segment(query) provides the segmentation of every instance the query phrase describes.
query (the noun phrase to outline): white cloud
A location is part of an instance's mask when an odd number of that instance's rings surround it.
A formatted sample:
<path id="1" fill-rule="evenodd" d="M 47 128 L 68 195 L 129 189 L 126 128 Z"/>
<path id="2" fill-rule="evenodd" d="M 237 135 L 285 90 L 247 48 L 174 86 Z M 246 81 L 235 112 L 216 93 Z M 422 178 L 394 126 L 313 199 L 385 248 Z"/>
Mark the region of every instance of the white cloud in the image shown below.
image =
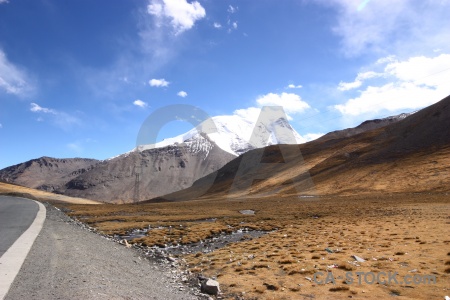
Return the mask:
<path id="1" fill-rule="evenodd" d="M 199 2 L 195 1 L 190 3 L 185 0 L 150 0 L 146 11 L 157 18 L 157 24 L 161 27 L 164 21 L 169 20 L 172 27 L 175 31 L 175 35 L 190 29 L 194 26 L 195 22 L 205 17 L 206 16 L 206 12 Z"/>
<path id="2" fill-rule="evenodd" d="M 34 113 L 46 114 L 51 117 L 51 121 L 56 125 L 62 129 L 67 130 L 71 128 L 76 125 L 78 126 L 82 125 L 81 120 L 77 117 L 64 112 L 58 111 L 54 109 L 42 107 L 35 103 L 30 103 L 30 111 Z M 41 122 L 44 120 L 42 117 L 38 117 L 37 121 Z"/>
<path id="3" fill-rule="evenodd" d="M 247 120 L 249 120 L 253 122 L 256 122 L 260 114 L 261 110 L 260 108 L 254 107 L 248 107 L 250 108 L 243 109 L 239 109 L 234 111 L 234 114 L 243 118 Z"/>
<path id="4" fill-rule="evenodd" d="M 260 107 L 265 106 L 282 106 L 284 110 L 287 115 L 288 120 L 292 120 L 291 114 L 303 113 L 306 109 L 310 108 L 309 104 L 305 102 L 301 99 L 299 95 L 291 93 L 283 93 L 279 94 L 271 93 L 267 94 L 259 97 L 256 101 L 257 107 L 251 107 L 244 109 L 239 109 L 233 112 L 234 114 L 250 120 L 256 121 L 260 113 Z"/>
<path id="5" fill-rule="evenodd" d="M 0 4 L 6 3 L 10 3 L 9 2 L 8 0 L 0 0 Z"/>
<path id="6" fill-rule="evenodd" d="M 360 91 L 356 97 L 350 99 L 345 103 L 333 107 L 345 115 L 356 116 L 364 114 L 376 114 L 382 111 L 395 112 L 393 111 L 419 109 L 432 104 L 442 99 L 450 94 L 450 85 L 448 85 L 448 80 L 450 72 L 450 54 L 442 54 L 435 57 L 426 57 L 422 56 L 412 57 L 407 60 L 402 61 L 392 60 L 386 60 L 386 65 L 382 74 L 373 72 L 372 74 L 383 77 L 384 81 L 377 86 L 366 86 Z"/>
<path id="7" fill-rule="evenodd" d="M 220 23 L 216 22 L 215 21 L 213 25 L 214 27 L 214 28 L 218 29 L 222 28 L 222 25 Z"/>
<path id="8" fill-rule="evenodd" d="M 149 81 L 149 85 L 153 87 L 166 87 L 171 83 L 169 82 L 164 79 L 152 79 Z"/>
<path id="9" fill-rule="evenodd" d="M 29 81 L 27 74 L 9 61 L 6 56 L 4 52 L 0 48 L 0 90 L 4 90 L 7 94 L 13 94 L 17 96 L 24 96 L 30 93 L 33 89 L 33 88 Z"/>
<path id="10" fill-rule="evenodd" d="M 39 112 L 53 114 L 57 114 L 57 112 L 55 110 L 47 108 L 42 107 L 35 103 L 31 103 L 30 108 L 31 111 L 34 112 Z"/>
<path id="11" fill-rule="evenodd" d="M 362 84 L 362 82 L 358 80 L 353 81 L 355 82 L 342 82 L 342 80 L 339 84 L 338 89 L 342 91 L 346 91 L 360 87 Z"/>
<path id="12" fill-rule="evenodd" d="M 235 13 L 238 9 L 238 7 L 234 7 L 231 5 L 230 4 L 227 10 L 229 13 Z"/>
<path id="13" fill-rule="evenodd" d="M 139 99 L 136 100 L 132 103 L 136 106 L 140 106 L 138 107 L 144 108 L 148 106 L 149 105 L 145 102 Z"/>
<path id="14" fill-rule="evenodd" d="M 288 114 L 295 114 L 304 112 L 306 109 L 310 108 L 309 104 L 302 100 L 300 96 L 296 94 L 290 93 L 284 93 L 278 94 L 272 93 L 268 93 L 268 94 L 261 96 L 256 99 L 256 106 L 249 107 L 244 109 L 238 109 L 233 112 L 233 115 L 243 118 L 248 121 L 255 124 L 260 116 L 262 106 L 282 106 L 286 114 L 288 121 L 292 121 L 294 119 Z M 297 133 L 295 133 L 296 139 L 298 143 L 304 143 L 318 138 L 324 134 L 322 133 L 308 133 L 304 135 L 300 135 Z M 277 113 L 272 116 L 270 121 L 274 121 L 281 116 Z"/>
<path id="15" fill-rule="evenodd" d="M 437 87 L 441 84 L 445 83 L 441 81 L 449 78 L 450 60 L 450 54 L 442 54 L 433 58 L 423 56 L 413 57 L 410 58 L 406 61 L 396 61 L 388 64 L 385 69 L 386 73 L 394 76 L 400 80 L 405 81 L 411 81 L 417 84 L 423 84 L 432 87 Z M 447 71 L 447 73 L 439 75 L 442 71 Z M 445 84 L 448 86 L 448 80 Z"/>
<path id="16" fill-rule="evenodd" d="M 339 84 L 338 89 L 342 91 L 345 91 L 357 88 L 361 86 L 365 80 L 369 79 L 383 76 L 383 74 L 378 73 L 371 71 L 367 71 L 369 72 L 359 73 L 358 74 L 356 78 L 353 82 L 342 82 L 342 80 Z"/>
<path id="17" fill-rule="evenodd" d="M 3 126 L 0 122 L 0 129 L 4 127 Z"/>
<path id="18" fill-rule="evenodd" d="M 179 96 L 183 98 L 184 98 L 188 96 L 187 92 L 184 91 L 180 91 L 176 94 Z"/>
<path id="19" fill-rule="evenodd" d="M 239 28 L 238 27 L 238 25 L 237 21 L 236 21 L 232 23 L 232 27 L 235 29 Z"/>
<path id="20" fill-rule="evenodd" d="M 289 84 L 287 87 L 287 88 L 292 89 L 296 89 L 299 88 L 297 89 L 304 87 L 301 85 Z"/>
<path id="21" fill-rule="evenodd" d="M 290 93 L 280 93 L 282 94 L 269 93 L 258 98 L 256 101 L 259 106 L 283 106 L 284 110 L 289 114 L 293 114 L 300 113 L 304 111 L 309 108 L 310 108 L 309 104 L 302 100 L 300 96 L 296 94 Z"/>
<path id="22" fill-rule="evenodd" d="M 336 24 L 332 29 L 334 33 L 341 37 L 342 49 L 347 55 L 352 56 L 363 54 L 367 52 L 388 53 L 419 53 L 425 48 L 429 52 L 437 48 L 449 50 L 450 30 L 450 20 L 447 13 L 450 9 L 450 1 L 425 0 L 421 1 L 413 0 L 396 0 L 395 3 L 390 0 L 364 1 L 357 0 L 319 0 L 322 4 L 336 8 L 338 14 Z"/>

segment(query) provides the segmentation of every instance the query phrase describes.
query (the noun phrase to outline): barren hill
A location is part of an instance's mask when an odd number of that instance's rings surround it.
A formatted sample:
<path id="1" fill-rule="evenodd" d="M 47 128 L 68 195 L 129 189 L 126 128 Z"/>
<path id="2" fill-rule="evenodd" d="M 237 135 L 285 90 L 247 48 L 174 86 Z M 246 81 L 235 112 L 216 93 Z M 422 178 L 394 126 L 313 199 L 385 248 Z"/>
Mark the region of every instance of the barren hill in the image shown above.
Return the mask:
<path id="1" fill-rule="evenodd" d="M 216 172 L 196 181 L 191 188 L 156 199 L 151 201 L 198 199 L 196 189 L 210 188 L 201 198 L 235 197 L 262 197 L 275 194 L 281 197 L 335 194 L 355 194 L 379 192 L 387 193 L 404 192 L 450 192 L 450 96 L 437 103 L 390 125 L 351 136 L 332 139 L 321 139 L 300 145 L 277 145 L 250 151 L 230 162 Z M 243 160 L 256 162 L 253 166 L 248 164 L 241 166 Z M 215 183 L 209 187 L 211 180 Z M 298 155 L 300 149 L 302 155 Z M 247 171 L 242 173 L 243 168 Z"/>
<path id="2" fill-rule="evenodd" d="M 224 151 L 206 137 L 201 140 L 197 139 L 180 144 L 164 147 L 132 152 L 100 163 L 89 172 L 84 173 L 65 184 L 58 192 L 68 196 L 88 198 L 108 202 L 132 202 L 135 198 L 142 199 L 159 196 L 169 192 L 180 190 L 191 186 L 193 182 L 199 178 L 217 170 L 227 162 L 236 157 Z M 136 173 L 139 173 L 139 182 L 136 181 Z"/>
<path id="3" fill-rule="evenodd" d="M 380 128 L 397 122 L 413 114 L 414 113 L 403 113 L 401 114 L 384 118 L 369 120 L 365 121 L 356 127 L 352 128 L 349 128 L 341 130 L 333 131 L 324 135 L 317 140 L 322 141 L 341 138 L 350 137 L 357 134 L 363 133 L 363 132 Z"/>
<path id="4" fill-rule="evenodd" d="M 30 160 L 26 162 L 8 167 L 0 171 L 0 181 L 12 183 L 49 192 L 53 192 L 64 186 L 65 183 L 78 176 L 92 169 L 99 161 L 94 159 L 78 158 L 66 158 L 62 159 L 47 157 L 41 157 L 41 158 Z"/>

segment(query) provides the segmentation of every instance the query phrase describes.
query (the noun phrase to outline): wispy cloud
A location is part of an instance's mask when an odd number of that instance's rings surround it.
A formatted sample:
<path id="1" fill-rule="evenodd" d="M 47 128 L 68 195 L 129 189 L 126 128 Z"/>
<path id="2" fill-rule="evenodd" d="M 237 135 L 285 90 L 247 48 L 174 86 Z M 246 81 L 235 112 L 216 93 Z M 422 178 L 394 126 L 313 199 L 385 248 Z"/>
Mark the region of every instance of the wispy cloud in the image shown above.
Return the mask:
<path id="1" fill-rule="evenodd" d="M 193 30 L 201 15 L 202 7 L 197 1 L 189 3 L 185 0 L 148 0 L 143 6 L 136 10 L 134 15 L 137 29 L 137 39 L 129 38 L 125 44 L 122 39 L 117 42 L 121 48 L 120 55 L 109 66 L 99 69 L 77 65 L 79 76 L 85 79 L 86 85 L 100 98 L 119 99 L 128 99 L 131 95 L 126 92 L 133 88 L 143 88 L 142 83 L 148 81 L 144 74 L 149 74 L 153 76 L 166 65 L 175 60 L 181 51 L 190 45 L 183 33 L 189 30 Z M 166 86 L 162 84 L 153 86 Z"/>
<path id="2" fill-rule="evenodd" d="M 149 85 L 153 87 L 166 87 L 171 83 L 169 82 L 164 79 L 152 79 L 149 81 Z"/>
<path id="3" fill-rule="evenodd" d="M 302 85 L 289 84 L 287 87 L 289 89 L 299 89 L 303 87 Z"/>
<path id="4" fill-rule="evenodd" d="M 35 103 L 31 103 L 30 107 L 30 111 L 35 112 L 40 112 L 48 114 L 55 114 L 56 116 L 57 112 L 55 110 L 47 108 L 42 107 Z"/>
<path id="5" fill-rule="evenodd" d="M 9 3 L 9 1 L 7 0 L 0 0 L 0 4 Z"/>
<path id="6" fill-rule="evenodd" d="M 214 28 L 218 29 L 222 28 L 222 25 L 220 23 L 216 22 L 213 23 Z"/>
<path id="7" fill-rule="evenodd" d="M 29 77 L 24 70 L 20 69 L 20 68 L 9 61 L 6 56 L 2 49 L 0 49 L 0 89 L 9 94 L 13 94 L 17 96 L 25 96 L 30 95 L 34 88 L 30 81 Z"/>
<path id="8" fill-rule="evenodd" d="M 3 127 L 3 126 L 0 122 L 0 129 L 4 128 Z"/>
<path id="9" fill-rule="evenodd" d="M 187 92 L 184 91 L 180 91 L 176 94 L 179 96 L 183 98 L 184 98 L 188 96 Z"/>
<path id="10" fill-rule="evenodd" d="M 355 97 L 349 99 L 343 104 L 336 105 L 333 107 L 343 114 L 348 116 L 369 115 L 374 115 L 382 111 L 395 112 L 401 110 L 411 110 L 418 109 L 432 104 L 442 99 L 450 94 L 450 87 L 448 84 L 448 80 L 450 72 L 450 54 L 443 54 L 433 57 L 419 56 L 400 61 L 391 58 L 384 60 L 384 69 L 380 72 L 367 72 L 358 74 L 357 79 L 352 83 L 346 83 L 349 85 L 354 84 L 361 88 L 357 93 Z M 365 84 L 365 80 L 375 78 L 382 79 L 370 85 Z M 338 87 L 341 91 L 350 90 L 349 86 L 344 90 L 345 85 L 341 82 Z M 373 67 L 380 66 L 380 62 L 376 62 Z"/>
<path id="11" fill-rule="evenodd" d="M 338 12 L 336 23 L 332 29 L 335 34 L 341 37 L 342 47 L 343 52 L 349 56 L 356 56 L 370 52 L 385 54 L 390 53 L 417 53 L 425 50 L 430 53 L 435 48 L 449 49 L 449 45 L 446 41 L 450 40 L 450 20 L 447 13 L 450 9 L 450 1 L 425 0 L 421 1 L 411 0 L 398 0 L 394 2 L 387 0 L 368 1 L 364 0 L 319 0 L 318 2 L 335 8 Z"/>
<path id="12" fill-rule="evenodd" d="M 148 105 L 147 103 L 139 99 L 135 100 L 133 103 L 134 105 L 142 108 L 146 108 Z"/>
<path id="13" fill-rule="evenodd" d="M 65 130 L 71 129 L 74 126 L 78 126 L 82 125 L 81 120 L 77 117 L 73 115 L 69 114 L 65 112 L 58 111 L 54 109 L 42 107 L 35 103 L 30 103 L 30 111 L 34 113 L 41 114 L 38 118 L 39 123 L 45 120 L 42 115 L 48 116 L 53 124 Z"/>
<path id="14" fill-rule="evenodd" d="M 150 3 L 147 7 L 147 12 L 151 15 L 155 16 L 158 27 L 164 26 L 168 22 L 173 29 L 176 35 L 190 29 L 194 26 L 195 22 L 205 17 L 206 15 L 206 11 L 199 2 L 195 1 L 190 3 L 185 0 L 150 0 Z"/>
<path id="15" fill-rule="evenodd" d="M 342 91 L 345 91 L 357 88 L 361 86 L 365 80 L 373 78 L 380 77 L 384 76 L 384 74 L 371 71 L 360 73 L 359 73 L 353 82 L 342 82 L 342 80 L 339 84 L 338 89 Z"/>
<path id="16" fill-rule="evenodd" d="M 238 9 L 237 5 L 236 7 L 235 7 L 231 5 L 229 5 L 227 11 L 232 14 L 236 12 Z"/>

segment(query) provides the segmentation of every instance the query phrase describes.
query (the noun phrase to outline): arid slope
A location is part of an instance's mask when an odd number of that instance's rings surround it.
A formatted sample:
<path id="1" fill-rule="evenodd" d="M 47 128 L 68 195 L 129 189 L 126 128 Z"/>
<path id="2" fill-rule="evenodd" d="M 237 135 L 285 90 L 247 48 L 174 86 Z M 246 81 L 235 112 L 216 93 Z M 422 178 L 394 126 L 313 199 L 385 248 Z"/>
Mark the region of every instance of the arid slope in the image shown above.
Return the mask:
<path id="1" fill-rule="evenodd" d="M 343 138 L 313 141 L 302 145 L 288 145 L 272 146 L 248 152 L 232 161 L 216 172 L 196 181 L 191 188 L 156 199 L 151 201 L 173 200 L 178 201 L 193 199 L 206 198 L 268 196 L 277 194 L 279 196 L 310 195 L 354 194 L 380 192 L 385 193 L 408 192 L 450 192 L 450 96 L 441 101 L 391 125 Z M 198 190 L 209 190 L 200 197 Z"/>

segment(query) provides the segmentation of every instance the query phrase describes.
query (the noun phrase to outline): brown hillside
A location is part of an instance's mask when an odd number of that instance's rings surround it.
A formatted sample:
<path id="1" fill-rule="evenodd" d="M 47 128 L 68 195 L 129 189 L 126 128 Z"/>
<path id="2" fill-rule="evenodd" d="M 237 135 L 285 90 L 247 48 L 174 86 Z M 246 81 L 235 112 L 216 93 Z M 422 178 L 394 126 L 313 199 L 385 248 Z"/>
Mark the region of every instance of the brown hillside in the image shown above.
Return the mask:
<path id="1" fill-rule="evenodd" d="M 437 103 L 391 125 L 343 138 L 313 141 L 302 145 L 288 145 L 272 146 L 251 151 L 230 162 L 216 172 L 200 179 L 189 188 L 151 201 L 172 200 L 176 201 L 202 198 L 267 196 L 276 194 L 281 197 L 302 195 L 353 194 L 380 192 L 386 193 L 409 192 L 446 192 L 450 190 L 450 96 Z M 235 176 L 243 159 L 270 164 L 259 167 L 248 165 L 230 193 Z M 209 190 L 199 198 L 199 189 Z M 281 151 L 289 158 L 285 164 Z M 248 188 L 249 181 L 254 183 Z M 213 179 L 215 184 L 209 187 Z M 299 148 L 302 155 L 297 155 Z"/>

